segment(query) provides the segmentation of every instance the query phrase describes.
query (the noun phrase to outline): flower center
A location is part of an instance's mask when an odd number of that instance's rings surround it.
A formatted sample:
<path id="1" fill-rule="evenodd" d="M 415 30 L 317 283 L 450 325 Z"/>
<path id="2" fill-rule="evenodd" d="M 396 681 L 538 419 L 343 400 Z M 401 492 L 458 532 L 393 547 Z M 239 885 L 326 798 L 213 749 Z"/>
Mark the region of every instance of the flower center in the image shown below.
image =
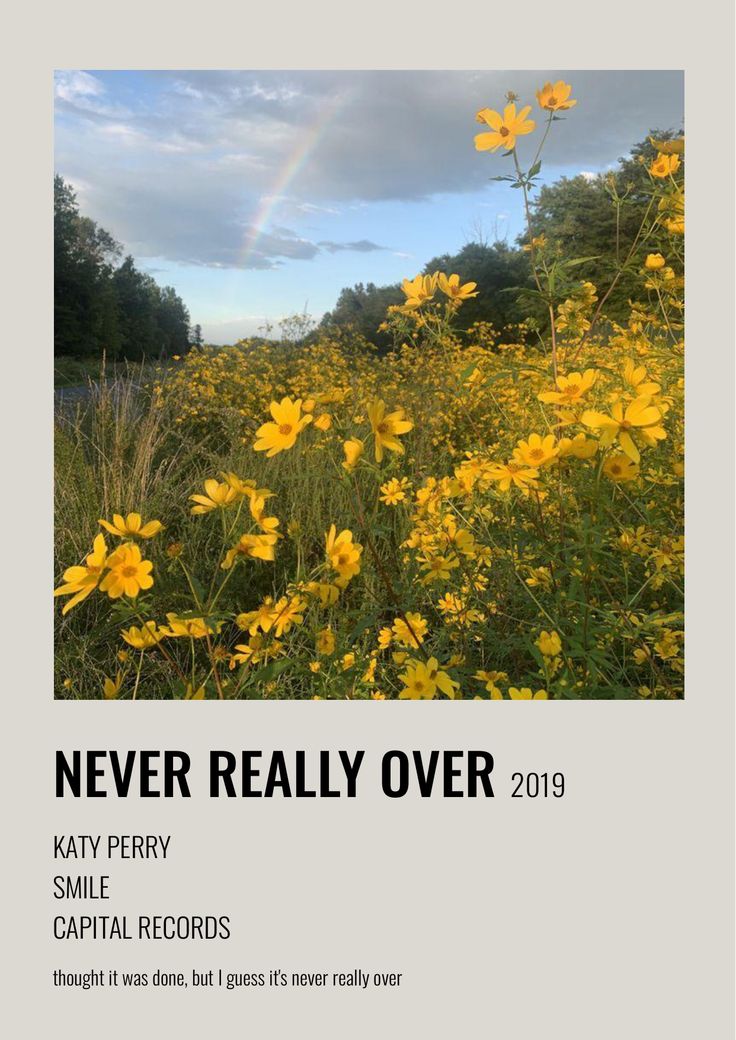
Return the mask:
<path id="1" fill-rule="evenodd" d="M 386 434 L 389 432 L 389 428 L 388 424 L 384 421 L 380 422 L 377 427 L 377 432 L 380 434 Z"/>
<path id="2" fill-rule="evenodd" d="M 544 453 L 542 449 L 538 448 L 535 448 L 529 451 L 529 457 L 535 461 L 539 461 L 544 457 Z"/>
<path id="3" fill-rule="evenodd" d="M 557 103 L 557 98 L 553 95 L 551 95 L 548 100 L 548 105 L 551 106 L 555 106 Z"/>
<path id="4" fill-rule="evenodd" d="M 505 126 L 502 126 L 499 131 L 499 132 L 502 137 L 506 137 L 510 134 L 510 130 Z"/>
<path id="5" fill-rule="evenodd" d="M 291 424 L 286 423 L 279 426 L 279 433 L 283 436 L 287 436 L 291 433 L 293 428 Z"/>
<path id="6" fill-rule="evenodd" d="M 342 553 L 337 556 L 337 564 L 339 567 L 343 567 L 347 565 L 349 561 L 349 557 L 346 554 Z"/>
<path id="7" fill-rule="evenodd" d="M 133 565 L 127 565 L 122 568 L 121 572 L 124 577 L 129 578 L 135 577 L 137 573 L 137 568 Z"/>

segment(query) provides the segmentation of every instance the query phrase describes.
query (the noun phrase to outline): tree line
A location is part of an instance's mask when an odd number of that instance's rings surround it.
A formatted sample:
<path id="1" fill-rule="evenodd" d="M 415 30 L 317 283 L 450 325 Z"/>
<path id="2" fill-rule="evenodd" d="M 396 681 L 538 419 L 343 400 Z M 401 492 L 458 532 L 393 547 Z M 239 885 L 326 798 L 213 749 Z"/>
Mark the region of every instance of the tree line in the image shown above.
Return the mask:
<path id="1" fill-rule="evenodd" d="M 109 361 L 157 359 L 187 352 L 191 342 L 202 341 L 199 326 L 190 331 L 190 317 L 186 306 L 173 288 L 159 286 L 151 276 L 137 269 L 131 255 L 123 256 L 123 248 L 112 235 L 90 218 L 82 215 L 73 189 L 59 174 L 54 180 L 54 355 L 81 358 L 106 356 Z"/>

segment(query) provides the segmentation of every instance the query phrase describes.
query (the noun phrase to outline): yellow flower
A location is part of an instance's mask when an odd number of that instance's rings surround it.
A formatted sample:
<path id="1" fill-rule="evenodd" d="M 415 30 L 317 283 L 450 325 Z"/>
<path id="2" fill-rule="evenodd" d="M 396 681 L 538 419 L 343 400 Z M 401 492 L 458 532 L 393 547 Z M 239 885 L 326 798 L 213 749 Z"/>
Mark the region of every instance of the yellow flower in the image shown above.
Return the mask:
<path id="1" fill-rule="evenodd" d="M 534 121 L 527 118 L 531 110 L 531 106 L 526 106 L 517 114 L 515 103 L 511 103 L 506 106 L 502 115 L 494 110 L 486 108 L 479 111 L 476 116 L 477 122 L 486 124 L 491 128 L 491 132 L 486 132 L 476 135 L 475 140 L 476 150 L 483 151 L 488 150 L 495 151 L 500 147 L 510 150 L 516 146 L 516 137 L 528 134 L 534 130 L 536 125 Z"/>
<path id="2" fill-rule="evenodd" d="M 339 598 L 340 590 L 335 584 L 321 582 L 311 581 L 304 584 L 303 591 L 312 596 L 319 598 L 322 607 L 327 607 L 335 604 Z"/>
<path id="3" fill-rule="evenodd" d="M 430 275 L 423 275 L 419 274 L 412 280 L 404 279 L 401 288 L 407 298 L 403 309 L 410 310 L 417 309 L 424 303 L 432 299 L 437 288 L 438 274 Z"/>
<path id="4" fill-rule="evenodd" d="M 328 627 L 318 632 L 316 638 L 316 649 L 318 653 L 327 656 L 331 656 L 334 652 L 336 643 L 333 631 Z"/>
<path id="5" fill-rule="evenodd" d="M 318 673 L 321 668 L 321 663 L 318 661 L 309 662 L 309 666 L 310 670 L 314 673 Z"/>
<path id="6" fill-rule="evenodd" d="M 205 495 L 194 494 L 190 496 L 190 500 L 196 503 L 191 509 L 192 515 L 202 515 L 219 508 L 225 508 L 237 501 L 240 496 L 238 491 L 227 480 L 222 483 L 213 478 L 204 481 Z"/>
<path id="7" fill-rule="evenodd" d="M 341 662 L 342 670 L 344 671 L 349 669 L 353 667 L 355 663 L 355 654 L 351 652 L 344 654 Z"/>
<path id="8" fill-rule="evenodd" d="M 129 513 L 125 519 L 119 514 L 114 514 L 112 523 L 102 519 L 97 522 L 110 533 L 119 537 L 138 537 L 146 539 L 153 537 L 164 528 L 160 521 L 153 520 L 143 524 L 139 513 Z"/>
<path id="9" fill-rule="evenodd" d="M 438 274 L 438 282 L 440 290 L 451 299 L 460 302 L 478 296 L 478 293 L 473 291 L 476 288 L 477 282 L 469 282 L 461 284 L 459 274 L 452 274 L 448 277 L 443 273 Z"/>
<path id="10" fill-rule="evenodd" d="M 328 563 L 339 575 L 341 579 L 350 579 L 360 572 L 360 557 L 362 553 L 362 546 L 358 543 L 353 542 L 353 536 L 351 530 L 344 530 L 337 534 L 336 527 L 333 523 L 326 537 L 326 555 Z"/>
<path id="11" fill-rule="evenodd" d="M 680 166 L 680 162 L 679 158 L 676 154 L 668 155 L 660 152 L 650 166 L 649 171 L 652 176 L 659 179 L 664 179 L 674 174 Z"/>
<path id="12" fill-rule="evenodd" d="M 624 381 L 632 388 L 638 398 L 643 395 L 652 397 L 659 393 L 660 388 L 659 384 L 651 381 L 647 381 L 647 373 L 644 366 L 637 366 L 635 362 L 631 359 L 627 359 L 624 365 L 623 372 Z"/>
<path id="13" fill-rule="evenodd" d="M 427 622 L 417 613 L 408 612 L 402 617 L 397 618 L 393 624 L 392 629 L 395 640 L 402 646 L 417 648 L 424 640 L 428 626 Z"/>
<path id="14" fill-rule="evenodd" d="M 539 236 L 533 236 L 530 242 L 526 243 L 522 246 L 522 250 L 530 253 L 534 250 L 541 250 L 545 248 L 547 244 L 546 236 L 543 234 Z"/>
<path id="15" fill-rule="evenodd" d="M 410 431 L 414 424 L 406 419 L 404 409 L 400 408 L 386 415 L 386 404 L 378 399 L 367 405 L 366 409 L 375 439 L 375 459 L 379 464 L 383 459 L 385 448 L 403 455 L 404 449 L 397 437 Z"/>
<path id="16" fill-rule="evenodd" d="M 363 453 L 364 446 L 362 441 L 355 439 L 349 439 L 343 443 L 343 449 L 345 456 L 345 460 L 342 464 L 343 468 L 348 472 L 352 472 L 356 466 Z"/>
<path id="17" fill-rule="evenodd" d="M 325 432 L 329 430 L 332 424 L 331 416 L 327 413 L 323 413 L 314 420 L 314 427 L 320 431 Z"/>
<path id="18" fill-rule="evenodd" d="M 126 630 L 121 631 L 122 638 L 130 645 L 139 650 L 143 650 L 156 646 L 165 636 L 165 631 L 157 628 L 155 620 L 149 620 L 143 624 L 140 628 L 133 626 Z"/>
<path id="19" fill-rule="evenodd" d="M 409 485 L 408 479 L 404 477 L 400 480 L 396 478 L 392 478 L 387 482 L 380 486 L 381 495 L 380 501 L 389 506 L 395 506 L 400 502 L 405 500 L 406 496 L 405 492 Z"/>
<path id="20" fill-rule="evenodd" d="M 280 403 L 273 401 L 270 406 L 271 415 L 275 421 L 263 424 L 257 431 L 257 439 L 253 446 L 256 451 L 267 451 L 267 457 L 272 457 L 283 450 L 287 450 L 293 447 L 299 434 L 312 419 L 311 415 L 301 415 L 302 407 L 302 399 L 293 400 L 289 397 L 284 397 Z"/>
<path id="21" fill-rule="evenodd" d="M 120 691 L 123 679 L 122 673 L 117 673 L 115 680 L 105 677 L 103 685 L 103 693 L 105 699 L 116 699 Z"/>
<path id="22" fill-rule="evenodd" d="M 459 683 L 453 680 L 448 673 L 440 668 L 436 658 L 432 657 L 427 661 L 426 667 L 429 680 L 435 684 L 435 687 L 451 699 L 454 699 L 456 690 L 459 689 Z"/>
<path id="23" fill-rule="evenodd" d="M 239 663 L 246 664 L 255 664 L 276 656 L 281 652 L 283 644 L 275 639 L 265 645 L 263 636 L 259 634 L 251 637 L 248 644 L 238 644 L 234 647 L 237 652 L 231 656 L 229 668 L 233 670 Z"/>
<path id="24" fill-rule="evenodd" d="M 603 467 L 603 472 L 612 480 L 618 483 L 626 482 L 634 480 L 639 476 L 639 466 L 623 453 L 617 453 L 607 457 Z"/>
<path id="25" fill-rule="evenodd" d="M 570 98 L 572 87 L 560 79 L 553 84 L 548 82 L 544 84 L 542 88 L 536 92 L 536 97 L 541 108 L 551 111 L 567 110 L 576 105 L 577 101 Z"/>
<path id="26" fill-rule="evenodd" d="M 380 628 L 378 635 L 378 645 L 380 649 L 387 649 L 391 644 L 393 638 L 393 634 L 391 629 L 387 627 Z"/>
<path id="27" fill-rule="evenodd" d="M 274 547 L 278 539 L 278 534 L 243 534 L 234 547 L 228 550 L 221 565 L 222 569 L 230 569 L 238 556 L 243 556 L 247 558 L 254 558 L 272 562 L 275 558 Z"/>
<path id="28" fill-rule="evenodd" d="M 651 254 L 648 254 L 644 263 L 644 267 L 648 270 L 656 271 L 664 267 L 666 262 L 664 257 L 659 253 L 655 253 Z"/>
<path id="29" fill-rule="evenodd" d="M 557 389 L 553 391 L 546 391 L 539 394 L 537 399 L 545 403 L 556 403 L 566 405 L 573 405 L 580 401 L 596 381 L 596 372 L 592 369 L 588 369 L 584 373 L 572 372 L 567 376 L 559 375 L 556 380 Z"/>
<path id="30" fill-rule="evenodd" d="M 535 481 L 538 476 L 538 470 L 517 462 L 509 462 L 505 464 L 494 463 L 490 464 L 487 471 L 490 479 L 498 483 L 499 490 L 505 492 L 509 490 L 512 483 L 523 491 L 535 486 Z"/>
<path id="31" fill-rule="evenodd" d="M 649 137 L 649 140 L 653 148 L 659 153 L 667 155 L 680 155 L 684 154 L 685 141 L 684 137 L 681 137 L 666 141 L 659 141 Z"/>
<path id="32" fill-rule="evenodd" d="M 560 637 L 556 631 L 549 632 L 542 630 L 535 644 L 544 656 L 555 657 L 561 653 L 562 646 Z"/>
<path id="33" fill-rule="evenodd" d="M 684 199 L 684 192 L 680 189 L 673 193 L 670 193 L 661 198 L 658 204 L 659 219 L 671 234 L 683 235 L 685 230 Z"/>
<path id="34" fill-rule="evenodd" d="M 523 688 L 519 689 L 511 686 L 508 691 L 510 699 L 515 700 L 548 700 L 548 694 L 546 690 L 541 689 L 532 694 L 531 688 Z"/>
<path id="35" fill-rule="evenodd" d="M 459 566 L 459 561 L 456 555 L 444 556 L 437 554 L 418 557 L 421 565 L 421 569 L 425 572 L 422 581 L 427 584 L 433 581 L 440 581 L 447 580 L 450 576 L 451 571 Z"/>
<path id="36" fill-rule="evenodd" d="M 406 671 L 399 676 L 404 685 L 399 694 L 399 699 L 432 699 L 435 695 L 437 687 L 435 682 L 430 678 L 428 665 L 422 662 L 408 662 Z"/>
<path id="37" fill-rule="evenodd" d="M 63 615 L 87 597 L 99 584 L 107 558 L 107 546 L 103 535 L 99 534 L 95 538 L 93 544 L 93 551 L 87 556 L 84 564 L 80 566 L 72 566 L 65 571 L 63 577 L 64 584 L 54 590 L 54 597 L 62 595 L 72 595 L 72 599 L 67 602 L 61 611 Z"/>
<path id="38" fill-rule="evenodd" d="M 261 530 L 267 534 L 276 534 L 275 529 L 279 526 L 280 520 L 275 517 L 267 517 L 265 514 L 265 502 L 264 498 L 258 495 L 253 495 L 249 501 L 249 508 L 252 516 Z"/>
<path id="39" fill-rule="evenodd" d="M 622 402 L 616 402 L 612 407 L 610 416 L 594 411 L 586 410 L 580 420 L 587 426 L 601 430 L 600 443 L 603 447 L 608 447 L 617 439 L 624 453 L 635 463 L 639 462 L 640 454 L 632 436 L 634 430 L 644 430 L 649 427 L 656 438 L 661 439 L 659 432 L 664 433 L 659 426 L 662 416 L 659 409 L 651 405 L 651 398 L 647 395 L 638 397 L 632 402 L 628 404 L 625 410 Z"/>
<path id="40" fill-rule="evenodd" d="M 559 440 L 558 445 L 559 453 L 557 458 L 562 459 L 572 456 L 581 459 L 585 459 L 592 458 L 596 453 L 598 449 L 598 441 L 592 438 L 587 438 L 583 432 L 575 435 L 572 439 L 563 437 Z"/>
<path id="41" fill-rule="evenodd" d="M 306 601 L 298 596 L 292 597 L 283 597 L 276 602 L 273 609 L 273 624 L 276 637 L 288 632 L 293 625 L 303 624 L 303 612 L 307 605 Z"/>
<path id="42" fill-rule="evenodd" d="M 235 623 L 241 630 L 246 631 L 252 636 L 256 635 L 260 629 L 264 632 L 269 632 L 273 624 L 273 611 L 274 605 L 272 597 L 266 597 L 263 602 L 256 610 L 242 613 L 235 618 Z"/>
<path id="43" fill-rule="evenodd" d="M 490 694 L 492 699 L 503 699 L 503 695 L 498 683 L 507 681 L 508 677 L 507 673 L 499 671 L 487 671 L 483 670 L 476 673 L 473 677 L 485 683 L 485 688 Z"/>
<path id="44" fill-rule="evenodd" d="M 167 613 L 168 628 L 162 628 L 158 630 L 165 636 L 177 638 L 201 638 L 215 634 L 222 627 L 220 622 L 213 628 L 201 617 L 191 617 L 183 618 L 174 613 Z"/>
<path id="45" fill-rule="evenodd" d="M 107 558 L 107 572 L 100 584 L 100 590 L 107 592 L 110 598 L 116 599 L 124 595 L 131 599 L 136 598 L 140 591 L 151 588 L 154 583 L 153 578 L 150 573 L 153 565 L 150 561 L 142 559 L 139 547 L 131 543 L 124 543 Z"/>
<path id="46" fill-rule="evenodd" d="M 536 468 L 540 467 L 552 461 L 558 454 L 556 439 L 551 433 L 543 438 L 537 433 L 530 435 L 528 441 L 520 440 L 513 453 L 515 461 Z"/>
<path id="47" fill-rule="evenodd" d="M 165 551 L 167 556 L 172 559 L 177 558 L 182 554 L 184 547 L 182 542 L 172 542 L 167 546 Z"/>
<path id="48" fill-rule="evenodd" d="M 250 498 L 256 496 L 263 498 L 264 500 L 274 496 L 275 493 L 265 488 L 261 489 L 257 488 L 255 480 L 243 479 L 233 472 L 223 471 L 222 474 L 227 484 L 236 492 L 237 496 Z"/>

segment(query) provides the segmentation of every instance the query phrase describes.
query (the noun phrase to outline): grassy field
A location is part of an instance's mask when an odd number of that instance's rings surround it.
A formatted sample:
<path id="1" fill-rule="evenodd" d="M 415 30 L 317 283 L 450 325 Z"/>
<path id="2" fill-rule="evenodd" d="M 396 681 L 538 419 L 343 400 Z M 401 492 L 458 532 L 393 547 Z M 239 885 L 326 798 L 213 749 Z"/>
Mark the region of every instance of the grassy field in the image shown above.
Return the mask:
<path id="1" fill-rule="evenodd" d="M 604 415 L 643 396 L 636 389 L 655 380 L 660 412 L 667 407 L 666 438 L 642 447 L 642 462 L 635 466 L 615 443 L 603 449 L 601 428 L 557 416 L 557 403 L 539 401 L 541 394 L 567 396 L 550 377 L 548 357 L 527 347 L 462 344 L 447 334 L 379 359 L 358 344 L 351 360 L 342 341 L 304 348 L 274 345 L 190 354 L 166 381 L 140 390 L 129 378 L 96 387 L 86 402 L 56 419 L 57 571 L 84 560 L 103 520 L 134 512 L 165 527 L 140 545 L 153 564 L 154 585 L 131 599 L 94 593 L 58 620 L 57 689 L 61 696 L 100 697 L 104 690 L 141 697 L 212 696 L 398 696 L 408 677 L 421 685 L 431 661 L 448 692 L 463 697 L 508 695 L 509 689 L 562 697 L 679 696 L 682 670 L 682 357 L 660 337 L 649 343 L 638 329 L 587 342 L 576 368 L 595 377 L 582 402 Z M 269 457 L 253 447 L 270 402 L 289 396 L 311 416 L 293 446 Z M 404 453 L 385 448 L 379 465 L 367 404 L 380 399 L 403 410 L 411 429 L 395 438 Z M 121 632 L 150 621 L 170 630 L 168 615 L 195 622 L 193 629 L 141 650 L 121 640 Z M 326 557 L 326 537 L 333 524 L 362 548 L 349 581 Z M 268 538 L 279 535 L 260 558 L 244 552 L 227 571 L 221 565 L 242 534 Z M 265 631 L 249 613 L 283 602 L 295 620 L 277 637 L 274 623 Z M 354 468 L 347 467 L 346 441 L 366 445 Z M 191 515 L 196 493 L 207 500 L 206 479 L 213 508 Z M 257 497 L 234 477 L 275 494 Z M 105 534 L 110 552 L 122 539 Z"/>
<path id="2" fill-rule="evenodd" d="M 680 143 L 665 143 L 649 169 L 651 198 L 633 248 L 615 262 L 639 287 L 626 322 L 606 320 L 608 289 L 578 278 L 578 264 L 529 231 L 537 305 L 549 320 L 496 331 L 484 323 L 456 333 L 457 312 L 478 289 L 448 270 L 404 281 L 404 305 L 388 309 L 385 326 L 395 348 L 384 357 L 351 332 L 326 330 L 304 342 L 241 343 L 231 348 L 195 350 L 163 370 L 120 374 L 93 384 L 82 401 L 58 410 L 56 425 L 56 696 L 68 698 L 531 699 L 676 698 L 683 696 L 684 566 L 683 256 L 684 196 Z M 517 186 L 527 198 L 535 171 L 517 167 Z M 494 141 L 511 107 L 503 115 L 483 110 Z M 542 92 L 541 107 L 562 103 Z"/>

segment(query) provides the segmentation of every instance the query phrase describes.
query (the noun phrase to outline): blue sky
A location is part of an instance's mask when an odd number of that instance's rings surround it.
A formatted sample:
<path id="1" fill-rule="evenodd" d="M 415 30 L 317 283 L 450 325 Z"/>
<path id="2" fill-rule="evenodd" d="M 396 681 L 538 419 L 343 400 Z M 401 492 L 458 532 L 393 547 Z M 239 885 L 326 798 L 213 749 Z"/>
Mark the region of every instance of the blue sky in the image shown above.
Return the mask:
<path id="1" fill-rule="evenodd" d="M 543 156 L 542 181 L 606 170 L 651 128 L 680 129 L 683 121 L 683 76 L 677 71 L 273 71 L 125 71 L 59 70 L 55 76 L 55 168 L 75 186 L 82 211 L 106 227 L 159 283 L 175 286 L 210 343 L 227 343 L 305 308 L 317 318 L 333 306 L 341 287 L 359 282 L 387 283 L 414 276 L 433 255 L 455 251 L 480 234 L 513 242 L 522 227 L 519 193 L 490 177 L 509 171 L 510 159 L 474 150 L 475 114 L 480 107 L 502 108 L 506 90 L 514 90 L 539 113 L 533 92 L 546 81 L 562 78 L 573 85 L 578 104 L 554 127 Z M 522 158 L 536 147 L 536 134 L 519 141 Z"/>

